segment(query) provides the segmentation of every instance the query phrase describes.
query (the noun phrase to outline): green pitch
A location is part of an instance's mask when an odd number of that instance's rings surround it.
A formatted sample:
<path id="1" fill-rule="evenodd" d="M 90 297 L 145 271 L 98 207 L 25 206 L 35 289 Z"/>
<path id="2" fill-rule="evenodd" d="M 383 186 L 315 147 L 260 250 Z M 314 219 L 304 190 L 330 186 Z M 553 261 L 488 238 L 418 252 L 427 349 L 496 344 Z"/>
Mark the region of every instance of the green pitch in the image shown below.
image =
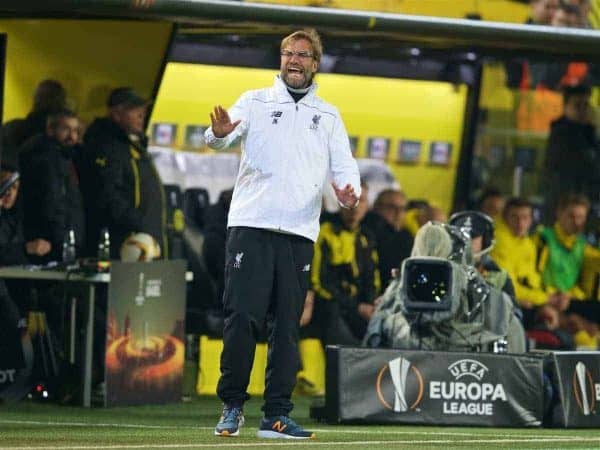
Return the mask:
<path id="1" fill-rule="evenodd" d="M 200 449 L 204 448 L 279 449 L 295 448 L 336 449 L 465 449 L 550 449 L 561 448 L 594 449 L 600 448 L 600 430 L 518 429 L 394 426 L 334 426 L 313 422 L 308 418 L 309 398 L 297 398 L 293 417 L 306 428 L 317 431 L 317 439 L 313 441 L 285 441 L 259 440 L 255 436 L 260 415 L 260 399 L 252 399 L 245 407 L 246 424 L 237 438 L 213 437 L 213 429 L 220 413 L 220 401 L 214 397 L 200 397 L 186 403 L 157 406 L 88 409 L 29 402 L 0 406 L 0 448 L 22 449 L 41 448 L 57 450 L 64 449 Z"/>

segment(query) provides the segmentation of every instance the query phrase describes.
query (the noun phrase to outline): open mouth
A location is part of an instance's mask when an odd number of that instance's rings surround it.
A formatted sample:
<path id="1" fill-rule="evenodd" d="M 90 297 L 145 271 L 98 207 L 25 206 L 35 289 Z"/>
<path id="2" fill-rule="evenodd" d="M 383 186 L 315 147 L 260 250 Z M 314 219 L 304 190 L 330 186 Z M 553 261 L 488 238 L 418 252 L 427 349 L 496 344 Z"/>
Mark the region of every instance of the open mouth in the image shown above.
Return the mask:
<path id="1" fill-rule="evenodd" d="M 304 72 L 305 71 L 301 68 L 297 67 L 288 67 L 287 70 L 288 74 L 295 75 L 302 75 Z"/>

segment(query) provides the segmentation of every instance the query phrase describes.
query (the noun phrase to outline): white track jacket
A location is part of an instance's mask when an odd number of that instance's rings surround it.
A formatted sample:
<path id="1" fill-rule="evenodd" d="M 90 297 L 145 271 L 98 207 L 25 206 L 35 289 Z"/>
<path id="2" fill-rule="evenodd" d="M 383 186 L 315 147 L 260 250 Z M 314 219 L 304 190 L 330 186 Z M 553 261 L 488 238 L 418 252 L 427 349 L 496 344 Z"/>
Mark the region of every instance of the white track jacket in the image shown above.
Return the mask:
<path id="1" fill-rule="evenodd" d="M 361 192 L 358 166 L 351 153 L 347 132 L 337 109 L 315 95 L 316 87 L 314 81 L 309 92 L 296 104 L 278 75 L 272 87 L 245 92 L 228 111 L 232 121 L 241 120 L 240 124 L 225 138 L 216 138 L 210 127 L 205 133 L 207 144 L 214 149 L 225 149 L 235 140 L 241 137 L 242 155 L 228 218 L 228 227 L 243 226 L 266 229 L 295 234 L 316 241 L 319 231 L 319 219 L 325 183 L 331 178 L 341 188 L 350 183 L 359 197 Z"/>

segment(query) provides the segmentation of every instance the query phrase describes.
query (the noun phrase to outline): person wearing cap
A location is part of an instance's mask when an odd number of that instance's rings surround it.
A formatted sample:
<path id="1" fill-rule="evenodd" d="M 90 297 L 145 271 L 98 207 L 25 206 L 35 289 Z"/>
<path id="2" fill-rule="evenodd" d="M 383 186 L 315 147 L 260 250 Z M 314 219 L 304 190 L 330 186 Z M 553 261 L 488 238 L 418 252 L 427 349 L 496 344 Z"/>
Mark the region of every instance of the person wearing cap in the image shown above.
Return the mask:
<path id="1" fill-rule="evenodd" d="M 35 259 L 36 264 L 51 261 L 59 261 L 62 257 L 62 246 L 65 234 L 72 229 L 76 237 L 77 254 L 81 254 L 81 248 L 84 240 L 85 222 L 82 197 L 79 186 L 79 175 L 75 165 L 75 159 L 81 151 L 79 140 L 79 119 L 73 111 L 62 110 L 53 113 L 48 116 L 45 132 L 29 139 L 23 146 L 19 155 L 22 183 L 23 207 L 23 218 L 25 238 L 29 240 L 43 239 L 49 242 L 51 246 L 50 252 L 42 257 Z"/>
<path id="2" fill-rule="evenodd" d="M 133 233 L 140 232 L 149 234 L 158 242 L 163 257 L 167 258 L 168 252 L 166 245 L 166 221 L 164 195 L 161 180 L 147 149 L 147 139 L 144 133 L 148 102 L 134 91 L 131 87 L 118 87 L 111 92 L 107 100 L 108 116 L 94 120 L 87 129 L 84 138 L 84 150 L 81 165 L 81 178 L 87 217 L 87 251 L 90 256 L 96 255 L 100 230 L 106 227 L 110 233 L 111 257 L 115 258 L 119 256 L 119 249 L 124 240 Z"/>

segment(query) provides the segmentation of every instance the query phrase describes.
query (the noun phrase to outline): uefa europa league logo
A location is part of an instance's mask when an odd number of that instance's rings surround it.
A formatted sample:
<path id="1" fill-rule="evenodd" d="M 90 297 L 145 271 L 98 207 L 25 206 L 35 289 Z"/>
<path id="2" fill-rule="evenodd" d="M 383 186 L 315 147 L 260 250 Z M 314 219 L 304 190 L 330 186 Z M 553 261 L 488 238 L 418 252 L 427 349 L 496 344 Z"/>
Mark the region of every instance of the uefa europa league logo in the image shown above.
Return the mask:
<path id="1" fill-rule="evenodd" d="M 577 385 L 575 388 L 576 397 L 583 415 L 587 416 L 591 414 L 590 400 L 592 400 L 588 398 L 588 372 L 586 367 L 584 363 L 580 361 L 576 364 L 575 369 L 575 373 Z M 581 397 L 576 396 L 578 392 Z"/>
<path id="2" fill-rule="evenodd" d="M 377 376 L 375 386 L 377 395 L 379 400 L 384 407 L 397 413 L 402 413 L 415 410 L 422 400 L 424 392 L 424 384 L 423 377 L 417 367 L 408 360 L 402 357 L 398 357 L 390 361 L 382 367 Z M 409 372 L 412 372 L 412 377 L 409 377 Z M 391 400 L 393 388 L 393 403 Z"/>
<path id="3" fill-rule="evenodd" d="M 406 398 L 406 382 L 409 368 L 411 363 L 407 359 L 400 357 L 388 362 L 390 373 L 394 387 L 395 394 L 394 399 L 394 406 L 393 408 L 394 412 L 405 412 L 408 408 Z"/>

